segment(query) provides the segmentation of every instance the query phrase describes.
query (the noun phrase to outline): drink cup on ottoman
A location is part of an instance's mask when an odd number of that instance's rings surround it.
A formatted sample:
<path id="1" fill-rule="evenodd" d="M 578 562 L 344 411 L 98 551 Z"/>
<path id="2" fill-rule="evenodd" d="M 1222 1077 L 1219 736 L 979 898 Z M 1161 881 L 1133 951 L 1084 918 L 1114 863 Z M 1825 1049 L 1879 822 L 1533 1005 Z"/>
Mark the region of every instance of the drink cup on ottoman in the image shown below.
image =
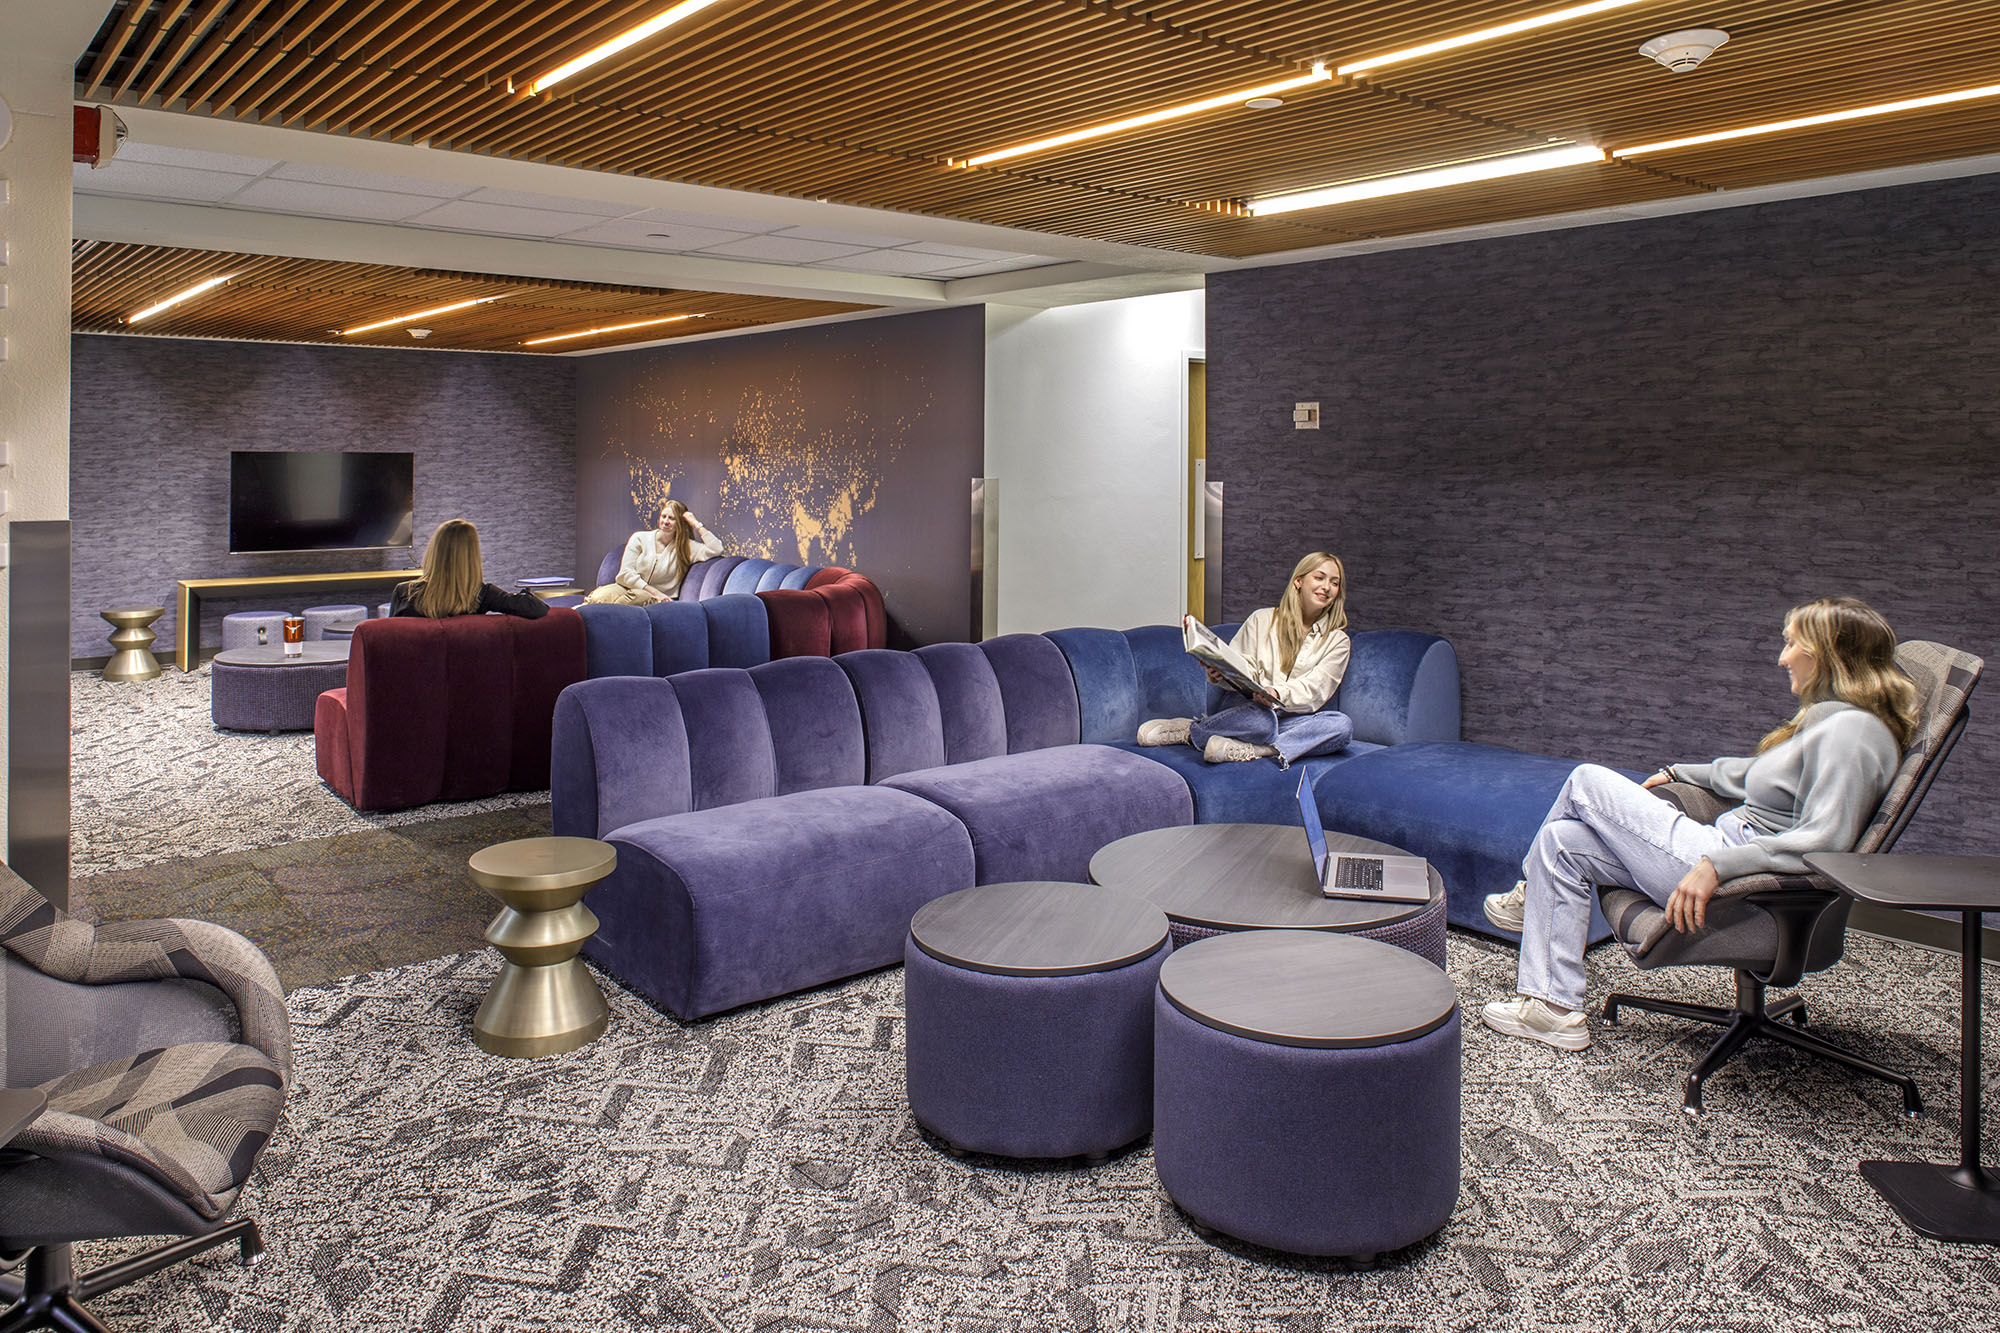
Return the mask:
<path id="1" fill-rule="evenodd" d="M 302 654 L 305 637 L 305 622 L 302 616 L 287 616 L 283 621 L 283 635 L 284 653 L 288 656 L 298 656 Z"/>

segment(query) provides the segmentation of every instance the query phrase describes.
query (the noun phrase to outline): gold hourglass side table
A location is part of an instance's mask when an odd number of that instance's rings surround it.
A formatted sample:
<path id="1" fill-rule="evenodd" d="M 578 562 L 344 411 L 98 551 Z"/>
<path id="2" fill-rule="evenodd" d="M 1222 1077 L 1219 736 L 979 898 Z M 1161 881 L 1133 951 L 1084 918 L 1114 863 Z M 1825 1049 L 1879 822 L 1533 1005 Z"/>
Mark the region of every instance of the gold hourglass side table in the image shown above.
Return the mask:
<path id="1" fill-rule="evenodd" d="M 149 626 L 166 612 L 164 607 L 120 607 L 100 611 L 100 616 L 114 627 L 109 637 L 114 653 L 101 671 L 103 679 L 110 681 L 134 681 L 152 679 L 161 675 L 161 668 L 149 649 L 158 637 Z"/>
<path id="2" fill-rule="evenodd" d="M 481 1050 L 509 1058 L 532 1058 L 572 1051 L 596 1039 L 606 1029 L 609 1009 L 595 981 L 577 955 L 596 929 L 599 921 L 580 899 L 616 867 L 616 849 L 600 840 L 574 837 L 535 837 L 494 845 L 473 854 L 468 863 L 472 879 L 504 904 L 484 934 L 506 961 L 474 1018 L 474 1037 Z"/>

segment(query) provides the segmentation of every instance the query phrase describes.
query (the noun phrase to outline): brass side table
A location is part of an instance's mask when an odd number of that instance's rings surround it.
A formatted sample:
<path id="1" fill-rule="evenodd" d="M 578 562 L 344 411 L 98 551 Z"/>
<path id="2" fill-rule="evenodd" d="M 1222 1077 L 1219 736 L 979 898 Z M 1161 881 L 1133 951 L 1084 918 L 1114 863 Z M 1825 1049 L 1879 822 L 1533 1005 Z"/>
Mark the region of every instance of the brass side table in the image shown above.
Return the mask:
<path id="1" fill-rule="evenodd" d="M 599 923 L 580 899 L 616 867 L 616 849 L 599 840 L 574 837 L 536 837 L 489 846 L 469 857 L 471 879 L 505 904 L 484 934 L 506 961 L 474 1018 L 474 1036 L 481 1050 L 510 1058 L 532 1058 L 572 1051 L 596 1039 L 607 1028 L 608 1007 L 597 984 L 577 955 Z"/>
<path id="2" fill-rule="evenodd" d="M 122 607 L 102 610 L 99 615 L 115 628 L 108 638 L 115 651 L 102 670 L 102 678 L 108 681 L 134 681 L 152 679 L 161 675 L 161 668 L 149 649 L 158 637 L 149 626 L 166 612 L 164 607 Z"/>

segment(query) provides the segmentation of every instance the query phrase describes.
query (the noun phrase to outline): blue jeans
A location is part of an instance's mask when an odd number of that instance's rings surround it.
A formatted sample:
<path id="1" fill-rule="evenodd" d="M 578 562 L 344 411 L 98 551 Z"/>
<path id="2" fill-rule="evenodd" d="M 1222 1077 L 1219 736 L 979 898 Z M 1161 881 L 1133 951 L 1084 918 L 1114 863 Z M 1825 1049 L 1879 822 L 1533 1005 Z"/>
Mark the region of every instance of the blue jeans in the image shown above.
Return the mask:
<path id="1" fill-rule="evenodd" d="M 1544 821 L 1523 864 L 1526 894 L 1517 983 L 1517 991 L 1572 1010 L 1583 1007 L 1585 992 L 1584 952 L 1591 920 L 1592 885 L 1617 885 L 1639 891 L 1664 907 L 1680 880 L 1709 852 L 1749 841 L 1754 834 L 1733 811 L 1722 815 L 1712 827 L 1684 816 L 1675 806 L 1608 768 L 1585 764 L 1573 770 Z"/>
<path id="2" fill-rule="evenodd" d="M 1333 752 L 1345 748 L 1352 740 L 1353 724 L 1346 714 L 1329 709 L 1310 714 L 1284 714 L 1249 700 L 1194 721 L 1190 733 L 1190 743 L 1198 749 L 1204 749 L 1209 738 L 1217 735 L 1274 748 L 1281 768 L 1288 768 L 1294 760 L 1313 754 Z"/>

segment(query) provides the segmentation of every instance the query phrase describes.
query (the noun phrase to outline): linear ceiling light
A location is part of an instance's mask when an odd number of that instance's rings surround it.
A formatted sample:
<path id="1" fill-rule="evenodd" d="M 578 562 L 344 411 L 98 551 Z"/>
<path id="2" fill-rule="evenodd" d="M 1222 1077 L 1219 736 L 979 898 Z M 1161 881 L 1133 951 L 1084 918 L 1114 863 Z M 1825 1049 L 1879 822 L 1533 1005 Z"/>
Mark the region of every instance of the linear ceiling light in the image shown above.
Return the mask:
<path id="1" fill-rule="evenodd" d="M 617 332 L 703 317 L 702 313 L 678 315 L 610 326 L 597 327 L 576 332 L 549 336 L 525 341 L 520 345 L 531 346 L 586 337 L 596 334 Z"/>
<path id="2" fill-rule="evenodd" d="M 532 81 L 528 90 L 530 95 L 538 94 L 581 71 L 603 61 L 714 4 L 718 0 L 682 0 L 676 4 Z"/>
<path id="3" fill-rule="evenodd" d="M 1250 200 L 1244 207 L 1255 217 L 1505 177 L 1605 160 L 1604 150 L 1584 144 L 1567 146 L 1488 158 L 1432 169 L 1363 179 L 1295 193 Z"/>
<path id="4" fill-rule="evenodd" d="M 135 324 L 151 317 L 227 282 L 235 275 L 229 274 L 210 278 L 127 317 L 126 323 Z"/>
<path id="5" fill-rule="evenodd" d="M 1630 6 L 1641 0 L 1593 0 L 1586 3 L 1386 54 L 1339 66 L 1334 71 L 1337 75 L 1346 76 L 1440 52 L 1456 49 L 1594 14 Z"/>
<path id="6" fill-rule="evenodd" d="M 2000 84 L 1984 87 L 1857 108 L 1736 129 L 1692 136 L 1631 147 L 1611 150 L 1613 157 L 1626 157 L 1739 138 L 1748 137 L 1965 101 L 2000 96 Z"/>
<path id="7" fill-rule="evenodd" d="M 1332 76 L 1323 64 L 1315 63 L 1310 72 L 1293 78 L 1141 114 L 1116 121 L 986 153 L 962 160 L 948 159 L 951 165 L 963 168 L 974 168 L 995 162 L 1212 110 L 1239 105 L 1254 98 L 1266 97 L 1288 90 L 1331 81 Z"/>
<path id="8" fill-rule="evenodd" d="M 411 313 L 340 331 L 338 336 L 349 336 L 406 323 L 416 320 L 449 313 L 500 299 L 495 295 L 455 303 Z"/>

